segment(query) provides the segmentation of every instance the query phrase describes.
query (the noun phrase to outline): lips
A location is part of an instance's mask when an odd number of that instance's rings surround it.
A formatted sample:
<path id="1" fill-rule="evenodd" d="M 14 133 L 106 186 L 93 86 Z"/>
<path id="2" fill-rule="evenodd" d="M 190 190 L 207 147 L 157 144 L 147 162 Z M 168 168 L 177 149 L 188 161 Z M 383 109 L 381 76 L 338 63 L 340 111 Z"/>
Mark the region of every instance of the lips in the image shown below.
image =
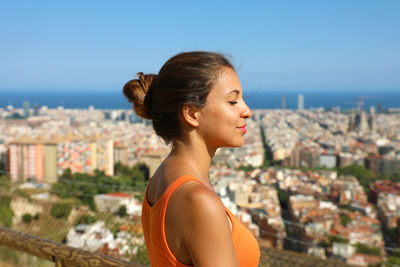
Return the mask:
<path id="1" fill-rule="evenodd" d="M 237 128 L 244 134 L 248 133 L 247 132 L 246 125 L 242 126 Z"/>

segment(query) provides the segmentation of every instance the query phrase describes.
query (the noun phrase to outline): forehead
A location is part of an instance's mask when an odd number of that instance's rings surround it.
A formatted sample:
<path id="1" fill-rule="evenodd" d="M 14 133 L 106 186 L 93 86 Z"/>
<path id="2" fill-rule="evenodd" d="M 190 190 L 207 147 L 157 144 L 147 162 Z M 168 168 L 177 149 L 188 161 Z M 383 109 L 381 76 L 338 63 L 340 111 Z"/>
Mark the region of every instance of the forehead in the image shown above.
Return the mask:
<path id="1" fill-rule="evenodd" d="M 238 93 L 241 94 L 242 90 L 242 89 L 239 78 L 234 70 L 230 68 L 224 68 L 220 73 L 216 81 L 210 91 L 209 96 L 212 97 L 224 97 L 230 95 L 234 95 L 235 97 Z"/>

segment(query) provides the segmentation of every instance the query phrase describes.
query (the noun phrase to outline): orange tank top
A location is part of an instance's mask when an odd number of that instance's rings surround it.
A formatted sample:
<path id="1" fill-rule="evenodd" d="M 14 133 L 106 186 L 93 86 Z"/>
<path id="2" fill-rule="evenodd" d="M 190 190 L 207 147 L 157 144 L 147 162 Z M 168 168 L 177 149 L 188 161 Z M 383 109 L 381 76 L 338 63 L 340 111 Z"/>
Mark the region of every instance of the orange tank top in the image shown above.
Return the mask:
<path id="1" fill-rule="evenodd" d="M 167 206 L 170 198 L 174 191 L 181 185 L 189 181 L 195 181 L 205 185 L 202 181 L 190 175 L 186 175 L 179 178 L 172 183 L 155 203 L 151 207 L 147 199 L 147 189 L 144 199 L 142 211 L 142 223 L 145 241 L 150 262 L 152 267 L 165 267 L 174 266 L 178 267 L 189 266 L 182 263 L 173 255 L 167 243 L 165 231 L 165 219 Z M 242 223 L 226 208 L 225 209 L 232 223 L 232 238 L 238 260 L 241 267 L 252 267 L 258 266 L 260 255 L 259 245 L 254 237 Z"/>

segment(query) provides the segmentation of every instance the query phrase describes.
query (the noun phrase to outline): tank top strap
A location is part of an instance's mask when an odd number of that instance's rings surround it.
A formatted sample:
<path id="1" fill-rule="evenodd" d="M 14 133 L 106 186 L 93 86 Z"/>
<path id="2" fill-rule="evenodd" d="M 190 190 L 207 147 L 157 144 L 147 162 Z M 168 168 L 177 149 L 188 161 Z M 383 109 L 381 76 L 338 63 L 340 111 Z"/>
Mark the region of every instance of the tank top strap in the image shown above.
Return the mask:
<path id="1" fill-rule="evenodd" d="M 162 211 L 166 207 L 168 203 L 170 198 L 176 189 L 182 185 L 183 184 L 190 181 L 195 181 L 205 186 L 206 186 L 204 182 L 194 176 L 190 175 L 185 175 L 178 178 L 172 183 L 171 183 L 155 203 L 152 204 L 148 202 L 147 197 L 148 186 L 145 193 L 145 206 L 147 206 L 150 208 L 155 208 L 161 206 L 162 208 L 161 207 Z"/>
<path id="2" fill-rule="evenodd" d="M 175 180 L 173 183 L 171 183 L 165 191 L 163 195 L 164 198 L 165 196 L 165 199 L 169 199 L 176 189 L 182 185 L 183 184 L 190 181 L 195 181 L 205 186 L 206 186 L 203 181 L 196 177 L 191 175 L 184 175 Z"/>

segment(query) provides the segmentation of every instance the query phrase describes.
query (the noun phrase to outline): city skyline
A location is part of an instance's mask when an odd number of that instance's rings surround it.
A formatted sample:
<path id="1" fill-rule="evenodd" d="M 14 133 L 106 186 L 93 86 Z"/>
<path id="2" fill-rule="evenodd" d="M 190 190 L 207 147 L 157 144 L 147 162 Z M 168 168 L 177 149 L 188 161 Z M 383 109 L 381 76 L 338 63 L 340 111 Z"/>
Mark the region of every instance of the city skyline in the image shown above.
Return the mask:
<path id="1" fill-rule="evenodd" d="M 338 112 L 338 110 L 311 109 L 295 110 L 286 109 L 254 110 L 253 116 L 246 121 L 245 145 L 234 148 L 221 148 L 215 155 L 209 171 L 209 182 L 224 204 L 258 239 L 261 245 L 276 248 L 281 251 L 292 250 L 321 258 L 361 264 L 389 262 L 400 259 L 394 256 L 399 247 L 400 199 L 400 113 L 384 112 L 372 108 L 368 113 L 364 111 Z M 148 121 L 138 118 L 131 109 L 102 110 L 91 107 L 85 109 L 51 108 L 25 103 L 22 109 L 0 109 L 0 178 L 3 185 L 3 196 L 9 197 L 11 205 L 3 205 L 0 214 L 11 214 L 9 228 L 47 238 L 47 234 L 58 233 L 49 239 L 55 241 L 65 240 L 66 244 L 81 249 L 106 253 L 111 246 L 118 248 L 116 243 L 134 239 L 125 233 L 135 229 L 139 242 L 135 246 L 144 245 L 140 229 L 140 208 L 145 195 L 146 182 L 171 149 L 156 134 Z M 114 257 L 127 257 L 134 262 L 136 250 L 127 251 L 121 247 L 112 251 Z M 66 213 L 61 214 L 53 212 L 61 204 L 73 200 Z M 124 226 L 116 237 L 112 233 L 116 221 L 120 225 L 122 219 Z M 304 94 L 300 107 L 312 100 Z M 90 234 L 102 228 L 102 236 Z M 106 242 L 106 250 L 97 251 Z M 90 221 L 76 215 L 83 216 L 90 215 Z M 68 213 L 75 209 L 74 216 Z M 26 197 L 31 199 L 28 205 Z"/>
<path id="2" fill-rule="evenodd" d="M 318 92 L 302 91 L 283 91 L 277 92 L 273 91 L 267 92 L 261 90 L 253 92 L 244 89 L 244 99 L 251 109 L 277 109 L 282 108 L 282 97 L 285 96 L 285 108 L 290 109 L 296 109 L 298 104 L 297 99 L 299 94 L 302 94 L 306 100 L 304 103 L 304 109 L 315 108 L 322 108 L 326 109 L 337 108 L 344 110 L 358 109 L 360 103 L 367 110 L 372 106 L 379 110 L 394 108 L 398 111 L 399 105 L 400 91 L 384 92 L 386 91 L 367 91 L 369 92 L 348 91 L 340 93 L 333 91 L 322 91 Z M 119 88 L 114 91 L 102 91 L 94 92 L 89 90 L 85 91 L 77 91 L 55 90 L 51 91 L 41 90 L 37 91 L 29 90 L 3 90 L 0 100 L 0 109 L 18 108 L 23 107 L 24 101 L 29 101 L 32 108 L 43 106 L 54 108 L 61 106 L 68 108 L 86 109 L 91 106 L 101 109 L 131 109 L 132 106 L 123 95 Z"/>
<path id="3" fill-rule="evenodd" d="M 398 1 L 369 1 L 357 2 L 337 1 L 330 3 L 311 1 L 304 3 L 288 1 L 276 3 L 254 2 L 250 5 L 227 2 L 212 2 L 186 3 L 175 1 L 167 3 L 157 2 L 151 4 L 123 2 L 116 4 L 103 1 L 95 2 L 2 2 L 0 33 L 3 38 L 0 51 L 0 95 L 5 89 L 50 90 L 117 90 L 138 71 L 155 73 L 167 59 L 178 52 L 190 50 L 208 50 L 221 52 L 231 56 L 241 79 L 243 87 L 253 90 L 333 90 L 337 91 L 354 90 L 400 90 L 400 37 L 397 33 L 400 23 L 398 12 L 400 5 Z"/>

